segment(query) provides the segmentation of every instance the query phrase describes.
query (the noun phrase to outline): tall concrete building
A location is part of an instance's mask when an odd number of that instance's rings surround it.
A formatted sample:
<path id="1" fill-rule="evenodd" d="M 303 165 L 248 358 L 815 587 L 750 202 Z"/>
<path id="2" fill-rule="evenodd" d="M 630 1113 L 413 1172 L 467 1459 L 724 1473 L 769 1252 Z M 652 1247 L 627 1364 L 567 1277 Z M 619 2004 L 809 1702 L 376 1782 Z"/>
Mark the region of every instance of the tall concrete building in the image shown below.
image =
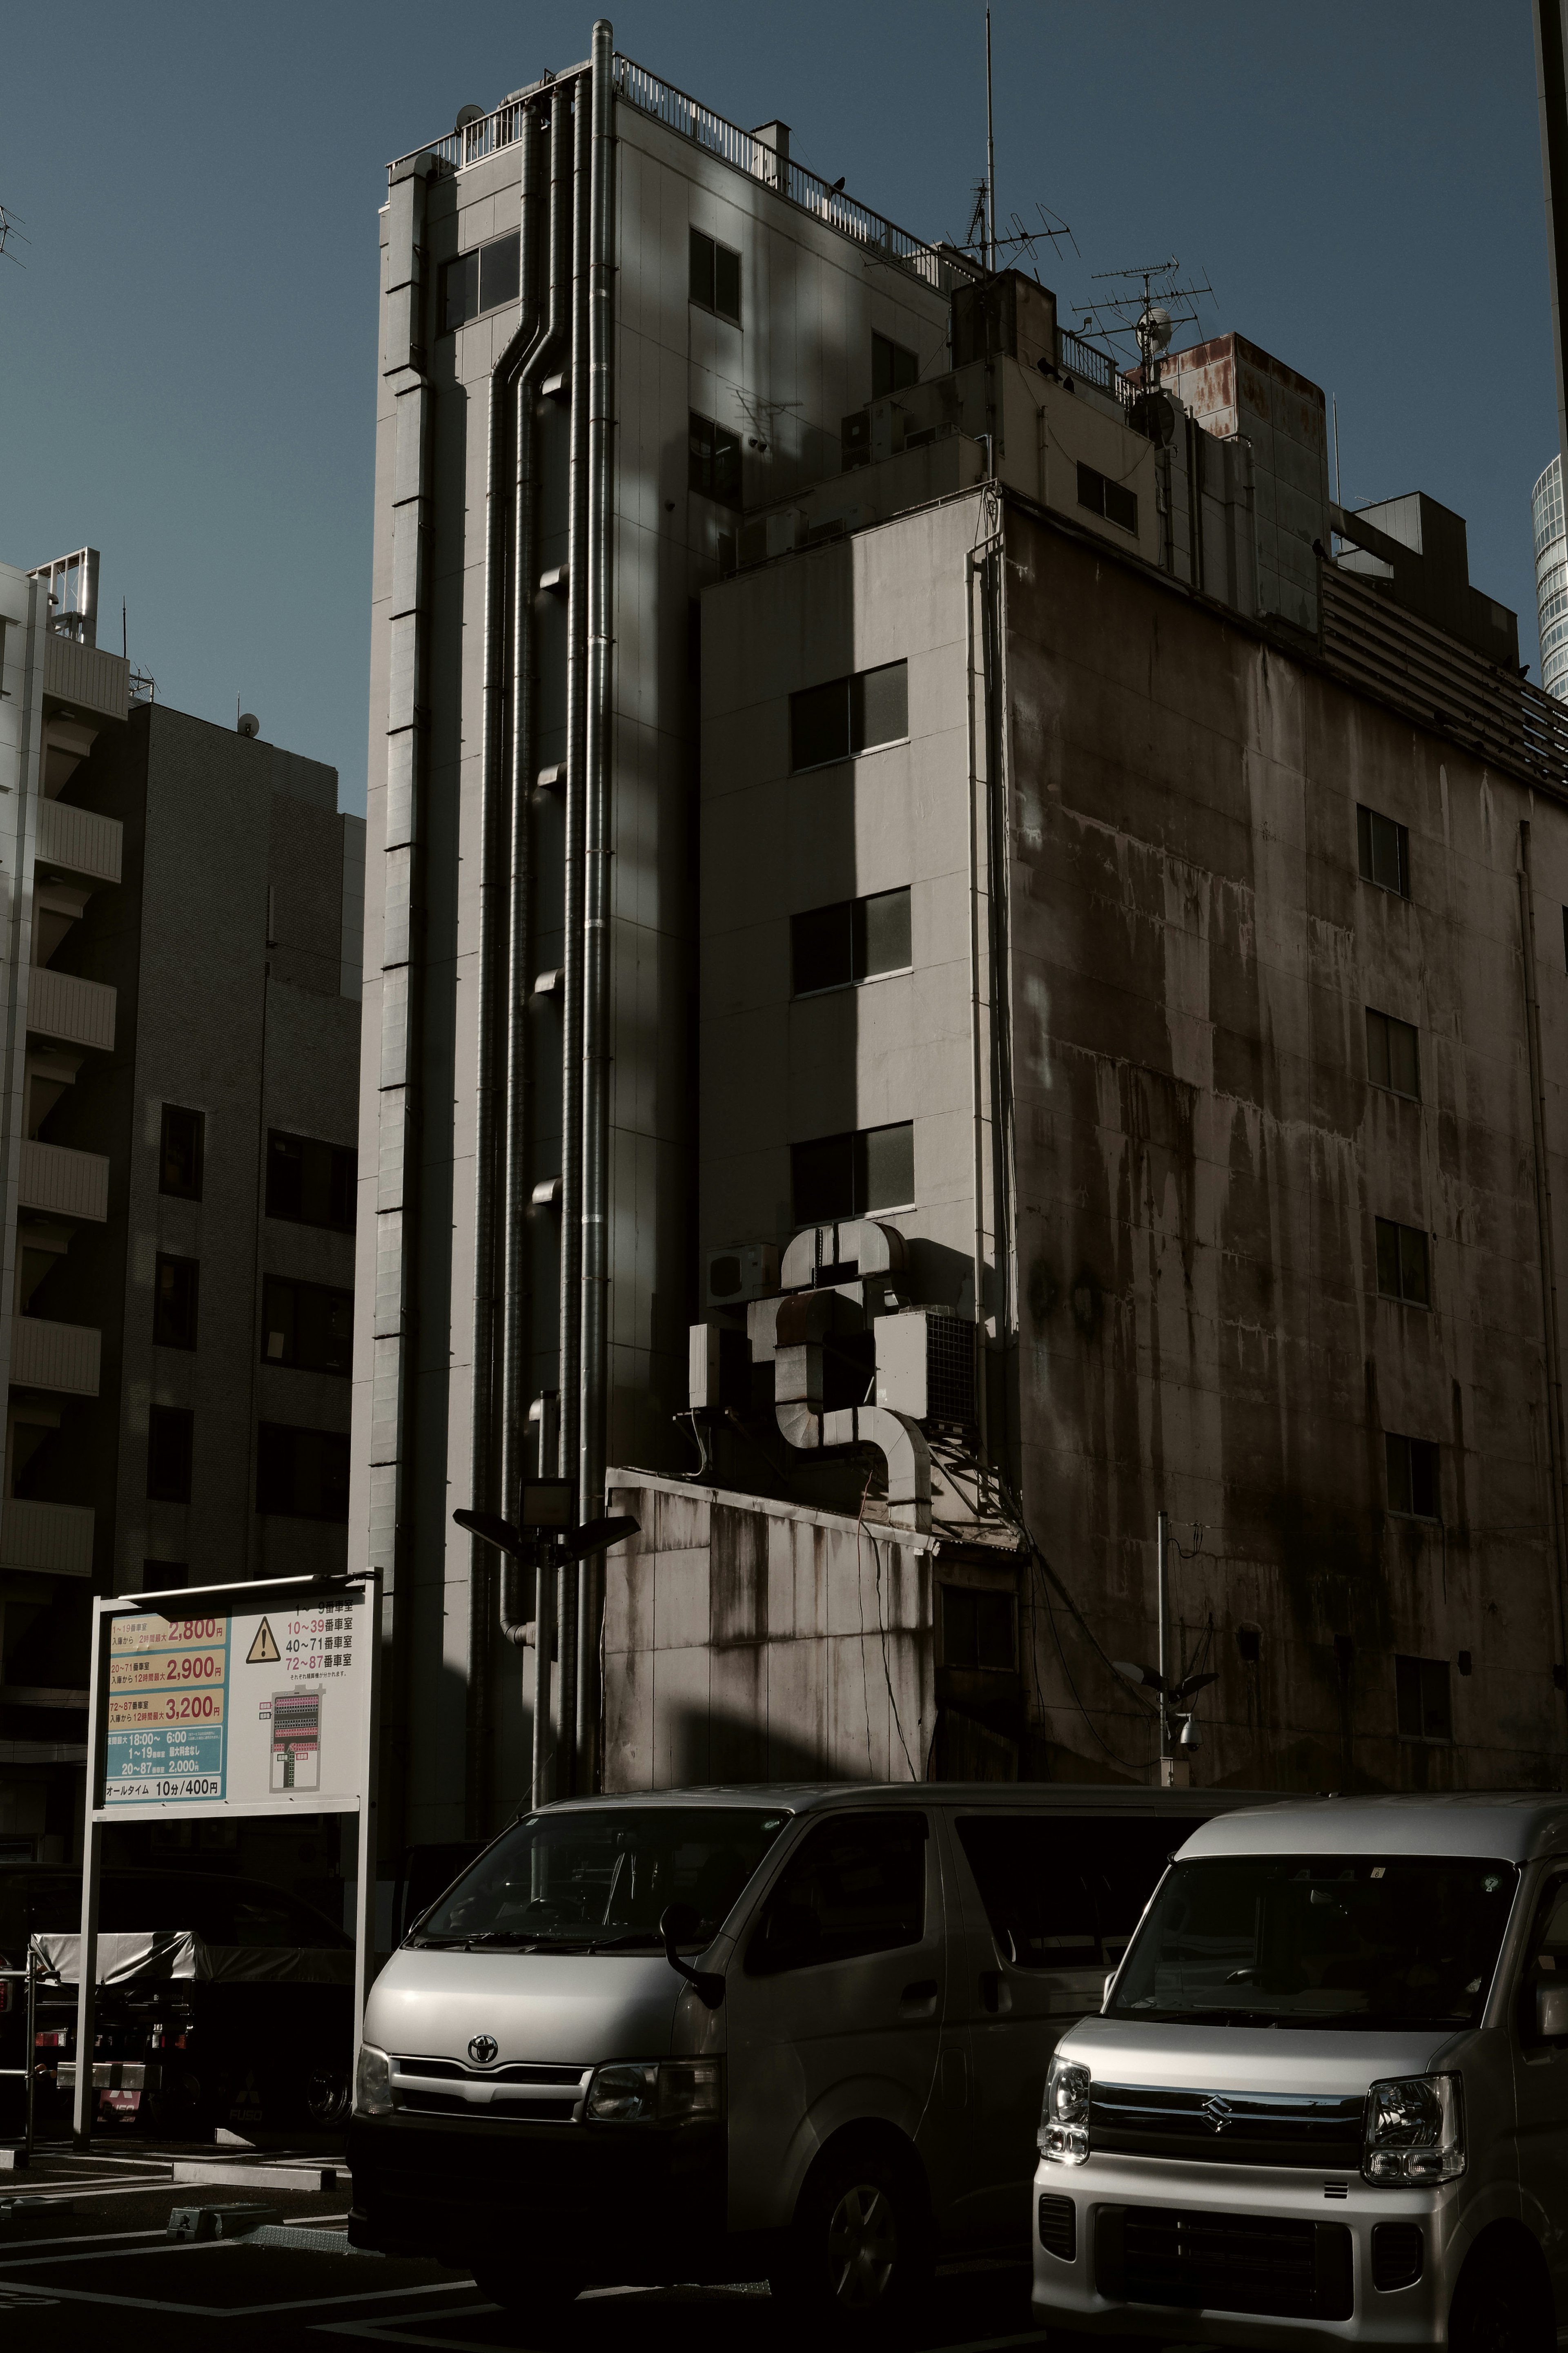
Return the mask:
<path id="1" fill-rule="evenodd" d="M 1153 1659 L 1161 1511 L 1173 1516 L 1172 1639 L 1200 1675 L 1204 1772 L 1251 1786 L 1380 1786 L 1554 1778 L 1563 1751 L 1565 1533 L 1554 1265 L 1568 1113 L 1556 1091 L 1568 744 L 1555 703 L 1519 680 L 1516 618 L 1469 582 L 1464 520 L 1423 492 L 1347 513 L 1331 501 L 1321 391 L 1237 333 L 1131 370 L 1063 325 L 1047 290 L 905 233 L 796 165 L 782 122 L 742 131 L 614 52 L 600 26 L 591 58 L 392 164 L 384 230 L 359 1293 L 352 1550 L 383 1566 L 392 1588 L 388 1845 L 479 1834 L 534 1789 L 803 1771 L 1141 1777 L 1162 1770 L 1145 1696 L 1109 1662 Z M 561 1471 L 584 1514 L 628 1508 L 642 1528 L 596 1572 L 514 1581 L 450 1524 L 458 1503 L 516 1514 L 527 1478 Z"/>
<path id="2" fill-rule="evenodd" d="M 6 1172 L 9 1395 L 0 1543 L 5 1611 L 0 1697 L 0 1835 L 16 1852 L 68 1851 L 79 1819 L 90 1596 L 343 1565 L 345 1561 L 363 821 L 338 814 L 336 772 L 262 741 L 253 719 L 235 733 L 169 710 L 95 641 L 95 552 L 21 580 L 32 611 L 13 697 L 33 736 L 10 763 L 19 856 L 0 846 L 13 889 L 8 1009 L 16 1066 Z"/>
<path id="3" fill-rule="evenodd" d="M 1532 523 L 1542 687 L 1559 699 L 1568 698 L 1568 533 L 1565 529 L 1561 457 L 1554 458 L 1538 479 L 1532 495 Z"/>

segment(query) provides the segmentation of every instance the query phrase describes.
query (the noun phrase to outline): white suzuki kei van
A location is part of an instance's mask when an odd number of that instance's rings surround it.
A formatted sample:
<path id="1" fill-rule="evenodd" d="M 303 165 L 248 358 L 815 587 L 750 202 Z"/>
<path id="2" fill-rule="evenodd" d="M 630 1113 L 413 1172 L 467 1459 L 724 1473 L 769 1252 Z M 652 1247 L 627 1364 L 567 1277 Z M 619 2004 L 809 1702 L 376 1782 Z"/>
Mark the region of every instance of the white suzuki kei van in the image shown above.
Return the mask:
<path id="1" fill-rule="evenodd" d="M 1041 2324 L 1078 2332 L 1265 2347 L 1450 2346 L 1466 2353 L 1551 2353 L 1568 2306 L 1568 1799 L 1470 1795 L 1294 1803 L 1215 1819 L 1190 1837 L 1165 1875 L 1096 2016 L 1067 2033 L 1050 2063 L 1037 2181 L 1034 2311 Z"/>
<path id="2" fill-rule="evenodd" d="M 572 1801 L 519 1819 L 419 1921 L 377 1978 L 367 2006 L 350 2137 L 353 2243 L 462 2264 L 495 2299 L 542 2319 L 585 2285 L 767 2277 L 802 2307 L 867 2321 L 906 2308 L 935 2256 L 1028 2244 L 1036 2130 L 1049 2053 L 1065 2026 L 1094 2006 L 1173 1848 L 1225 1799 L 1205 1793 L 984 1785 L 742 1787 Z"/>

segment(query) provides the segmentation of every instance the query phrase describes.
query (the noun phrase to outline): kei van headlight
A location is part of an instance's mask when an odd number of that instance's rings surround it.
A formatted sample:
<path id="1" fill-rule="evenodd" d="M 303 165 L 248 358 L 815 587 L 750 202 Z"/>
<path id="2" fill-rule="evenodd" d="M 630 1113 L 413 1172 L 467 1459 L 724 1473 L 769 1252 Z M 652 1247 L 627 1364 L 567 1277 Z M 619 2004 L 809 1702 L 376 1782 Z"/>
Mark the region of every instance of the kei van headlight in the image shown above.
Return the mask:
<path id="1" fill-rule="evenodd" d="M 392 2061 L 385 2052 L 373 2046 L 361 2044 L 356 2067 L 353 2104 L 353 2113 L 363 2116 L 379 2116 L 393 2113 Z"/>
<path id="2" fill-rule="evenodd" d="M 612 2063 L 597 2069 L 590 2081 L 584 2113 L 589 2121 L 626 2123 L 681 2122 L 721 2114 L 721 2063 L 717 2059 Z"/>
<path id="3" fill-rule="evenodd" d="M 1053 2055 L 1049 2064 L 1037 2141 L 1038 2153 L 1048 2161 L 1072 2166 L 1081 2165 L 1089 2154 L 1089 2129 L 1090 2069 Z"/>
<path id="4" fill-rule="evenodd" d="M 1461 2077 L 1454 2073 L 1376 2081 L 1370 2086 L 1366 2102 L 1363 2171 L 1370 2182 L 1394 2184 L 1440 2182 L 1459 2177 L 1465 2170 L 1464 2117 Z"/>

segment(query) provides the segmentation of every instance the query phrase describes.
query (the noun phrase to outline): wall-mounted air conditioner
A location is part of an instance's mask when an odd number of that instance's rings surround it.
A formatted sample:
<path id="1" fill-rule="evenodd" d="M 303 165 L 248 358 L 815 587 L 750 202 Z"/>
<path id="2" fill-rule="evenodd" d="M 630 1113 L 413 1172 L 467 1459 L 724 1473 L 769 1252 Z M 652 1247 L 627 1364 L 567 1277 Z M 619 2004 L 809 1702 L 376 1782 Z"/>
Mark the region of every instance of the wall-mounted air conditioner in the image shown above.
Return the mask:
<path id="1" fill-rule="evenodd" d="M 706 1274 L 708 1300 L 713 1305 L 739 1304 L 765 1295 L 778 1289 L 778 1252 L 775 1245 L 765 1243 L 748 1243 L 710 1250 L 707 1255 Z"/>

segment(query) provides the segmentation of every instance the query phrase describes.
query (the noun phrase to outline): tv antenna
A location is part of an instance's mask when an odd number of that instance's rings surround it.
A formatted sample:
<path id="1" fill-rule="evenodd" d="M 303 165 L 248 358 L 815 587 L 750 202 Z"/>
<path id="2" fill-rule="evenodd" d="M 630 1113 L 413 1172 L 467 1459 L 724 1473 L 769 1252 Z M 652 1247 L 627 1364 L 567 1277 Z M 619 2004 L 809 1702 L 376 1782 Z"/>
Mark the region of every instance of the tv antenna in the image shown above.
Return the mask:
<path id="1" fill-rule="evenodd" d="M 1093 306 L 1083 306 L 1079 312 L 1085 331 L 1098 332 L 1113 342 L 1131 343 L 1137 352 L 1146 391 L 1159 388 L 1160 358 L 1179 324 L 1199 324 L 1197 302 L 1215 299 L 1206 277 L 1201 284 L 1180 284 L 1180 262 L 1174 255 L 1164 262 L 1094 274 L 1094 282 L 1112 288 Z"/>
<path id="2" fill-rule="evenodd" d="M 985 17 L 986 171 L 973 185 L 973 205 L 964 237 L 953 249 L 973 256 L 989 274 L 996 273 L 1002 255 L 1012 267 L 1026 261 L 1038 279 L 1037 247 L 1065 237 L 1079 251 L 1068 223 L 1038 203 L 1035 206 L 1040 226 L 1032 227 L 1015 211 L 1005 228 L 999 231 L 996 210 L 992 62 L 991 10 L 987 7 Z"/>
<path id="3" fill-rule="evenodd" d="M 26 267 L 21 259 L 12 248 L 12 239 L 26 244 L 31 242 L 20 234 L 20 217 L 8 210 L 4 205 L 0 205 L 0 256 L 10 259 L 19 267 Z"/>

